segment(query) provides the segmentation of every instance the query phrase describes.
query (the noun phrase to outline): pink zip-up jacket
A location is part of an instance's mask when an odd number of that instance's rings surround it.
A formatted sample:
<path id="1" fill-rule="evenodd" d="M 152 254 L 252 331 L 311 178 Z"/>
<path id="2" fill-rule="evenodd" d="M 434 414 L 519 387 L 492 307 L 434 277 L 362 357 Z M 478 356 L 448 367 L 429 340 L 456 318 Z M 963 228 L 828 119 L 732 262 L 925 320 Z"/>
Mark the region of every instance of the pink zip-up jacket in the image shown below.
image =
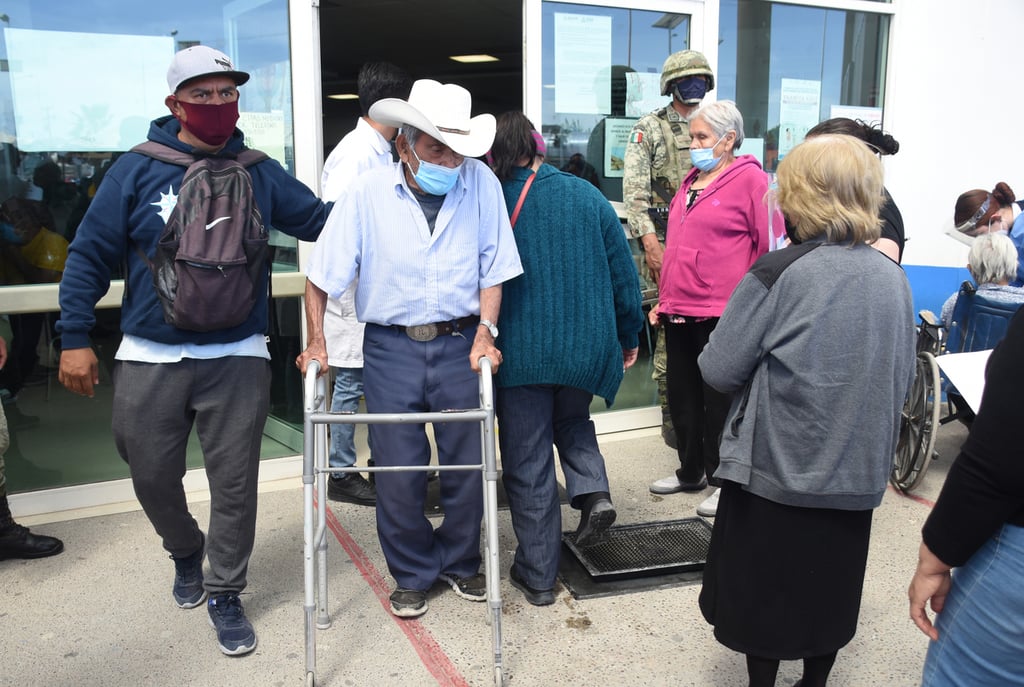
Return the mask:
<path id="1" fill-rule="evenodd" d="M 667 238 L 659 287 L 659 310 L 660 314 L 699 317 L 720 317 L 733 290 L 755 261 L 769 249 L 768 207 L 765 198 L 770 180 L 753 155 L 741 155 L 699 194 L 693 205 L 687 208 L 687 193 L 700 171 L 695 168 L 685 177 L 670 206 Z M 782 226 L 782 214 L 776 214 L 773 221 Z"/>

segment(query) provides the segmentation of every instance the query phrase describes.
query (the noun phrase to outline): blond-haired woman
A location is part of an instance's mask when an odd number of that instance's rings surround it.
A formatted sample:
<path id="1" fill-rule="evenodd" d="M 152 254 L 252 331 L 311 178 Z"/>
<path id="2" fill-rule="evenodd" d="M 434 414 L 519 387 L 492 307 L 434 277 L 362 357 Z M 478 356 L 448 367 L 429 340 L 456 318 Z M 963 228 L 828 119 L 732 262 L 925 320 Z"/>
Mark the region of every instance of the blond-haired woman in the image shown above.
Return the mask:
<path id="1" fill-rule="evenodd" d="M 872 511 L 881 503 L 898 434 L 900 412 L 914 375 L 914 326 L 910 288 L 900 267 L 870 246 L 879 236 L 878 210 L 883 200 L 881 164 L 862 142 L 846 135 L 822 135 L 794 147 L 779 166 L 777 198 L 793 245 L 760 258 L 739 284 L 698 362 L 706 382 L 720 391 L 734 395 L 720 449 L 720 465 L 715 474 L 723 484 L 699 605 L 721 644 L 746 654 L 751 687 L 774 684 L 780 660 L 804 659 L 803 687 L 824 686 L 837 653 L 855 634 L 870 534 Z"/>

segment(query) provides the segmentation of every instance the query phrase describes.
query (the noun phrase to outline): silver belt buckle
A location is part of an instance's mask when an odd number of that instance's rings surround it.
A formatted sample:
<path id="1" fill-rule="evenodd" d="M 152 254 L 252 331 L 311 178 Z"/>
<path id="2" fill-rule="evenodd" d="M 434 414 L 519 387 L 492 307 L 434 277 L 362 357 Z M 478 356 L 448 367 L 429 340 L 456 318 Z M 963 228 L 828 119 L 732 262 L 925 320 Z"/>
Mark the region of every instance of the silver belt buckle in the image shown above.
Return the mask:
<path id="1" fill-rule="evenodd" d="M 405 331 L 410 339 L 421 342 L 427 342 L 435 339 L 438 335 L 438 331 L 435 324 L 426 324 L 406 327 Z"/>

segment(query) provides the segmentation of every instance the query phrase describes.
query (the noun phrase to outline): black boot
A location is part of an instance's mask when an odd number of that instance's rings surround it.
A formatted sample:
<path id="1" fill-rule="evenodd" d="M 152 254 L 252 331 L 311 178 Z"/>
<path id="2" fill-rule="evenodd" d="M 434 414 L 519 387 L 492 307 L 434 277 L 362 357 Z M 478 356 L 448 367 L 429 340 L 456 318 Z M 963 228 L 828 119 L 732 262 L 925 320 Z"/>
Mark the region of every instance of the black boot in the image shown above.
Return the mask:
<path id="1" fill-rule="evenodd" d="M 15 559 L 28 559 L 41 558 L 59 554 L 64 548 L 63 542 L 57 538 L 41 535 L 34 535 L 27 528 L 17 524 L 13 519 L 10 513 L 5 484 L 0 489 L 0 560 Z"/>

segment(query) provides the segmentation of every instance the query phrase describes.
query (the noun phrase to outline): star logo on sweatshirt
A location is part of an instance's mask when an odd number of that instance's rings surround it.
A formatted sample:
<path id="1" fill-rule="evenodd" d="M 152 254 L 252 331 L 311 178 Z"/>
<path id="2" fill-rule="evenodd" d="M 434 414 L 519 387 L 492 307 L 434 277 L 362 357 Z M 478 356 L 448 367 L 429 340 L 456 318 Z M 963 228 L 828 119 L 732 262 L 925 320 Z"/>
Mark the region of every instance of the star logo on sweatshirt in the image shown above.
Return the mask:
<path id="1" fill-rule="evenodd" d="M 160 192 L 161 200 L 150 204 L 160 209 L 158 213 L 166 224 L 172 211 L 176 204 L 177 200 L 177 195 L 173 192 L 173 187 L 169 185 L 167 194 Z"/>

